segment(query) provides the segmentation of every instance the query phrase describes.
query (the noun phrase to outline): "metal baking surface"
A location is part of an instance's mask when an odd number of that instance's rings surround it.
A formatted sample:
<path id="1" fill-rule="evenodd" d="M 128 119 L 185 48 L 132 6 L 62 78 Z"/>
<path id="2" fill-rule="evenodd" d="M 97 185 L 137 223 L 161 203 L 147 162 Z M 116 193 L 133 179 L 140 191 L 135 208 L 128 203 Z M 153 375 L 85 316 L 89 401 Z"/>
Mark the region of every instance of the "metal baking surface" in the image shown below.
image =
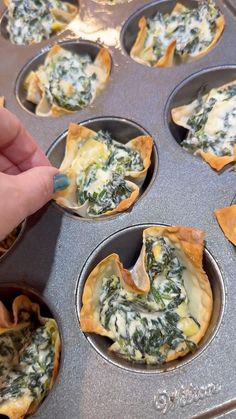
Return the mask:
<path id="1" fill-rule="evenodd" d="M 0 261 L 1 297 L 15 296 L 16 290 L 24 290 L 36 300 L 43 300 L 58 321 L 62 340 L 62 353 L 59 374 L 52 391 L 35 414 L 35 418 L 107 419 L 114 418 L 181 418 L 235 417 L 236 401 L 235 365 L 236 361 L 236 332 L 235 323 L 236 289 L 235 276 L 236 266 L 235 249 L 225 238 L 213 215 L 213 209 L 230 205 L 235 195 L 235 174 L 228 168 L 218 175 L 202 160 L 187 153 L 178 144 L 183 134 L 170 122 L 170 107 L 190 101 L 202 84 L 211 87 L 236 78 L 235 53 L 236 21 L 234 0 L 216 0 L 226 19 L 226 26 L 222 37 L 216 46 L 206 57 L 188 64 L 165 69 L 153 69 L 136 63 L 127 54 L 137 19 L 136 11 L 143 6 L 145 15 L 149 13 L 149 6 L 145 0 L 134 0 L 128 3 L 112 6 L 81 0 L 79 7 L 79 17 L 69 25 L 72 31 L 67 30 L 47 41 L 30 46 L 13 46 L 5 36 L 4 27 L 1 28 L 0 51 L 2 57 L 0 70 L 1 86 L 0 94 L 5 96 L 7 108 L 16 113 L 46 152 L 51 146 L 49 153 L 51 161 L 59 165 L 63 148 L 64 134 L 70 122 L 83 122 L 96 126 L 95 118 L 108 121 L 111 128 L 118 132 L 117 118 L 124 119 L 129 126 L 151 134 L 155 141 L 156 149 L 145 190 L 142 196 L 129 212 L 112 217 L 94 221 L 84 220 L 51 203 L 28 220 L 22 236 L 8 255 Z M 115 250 L 119 252 L 126 268 L 131 267 L 137 252 L 141 245 L 141 231 L 147 224 L 190 225 L 205 230 L 206 242 L 204 265 L 212 285 L 214 297 L 214 312 L 209 330 L 197 352 L 164 368 L 140 367 L 109 358 L 106 351 L 107 343 L 102 337 L 86 336 L 80 331 L 78 318 L 83 282 L 94 265 L 105 255 Z M 57 41 L 78 39 L 78 37 L 107 46 L 111 54 L 113 62 L 111 76 L 106 88 L 97 97 L 92 105 L 71 115 L 58 118 L 39 118 L 20 104 L 16 97 L 22 93 L 15 81 L 23 68 L 33 58 Z M 176 2 L 167 0 L 153 3 L 152 10 L 169 11 Z M 184 0 L 184 4 L 193 5 L 197 2 Z M 57 143 L 51 147 L 57 137 Z"/>

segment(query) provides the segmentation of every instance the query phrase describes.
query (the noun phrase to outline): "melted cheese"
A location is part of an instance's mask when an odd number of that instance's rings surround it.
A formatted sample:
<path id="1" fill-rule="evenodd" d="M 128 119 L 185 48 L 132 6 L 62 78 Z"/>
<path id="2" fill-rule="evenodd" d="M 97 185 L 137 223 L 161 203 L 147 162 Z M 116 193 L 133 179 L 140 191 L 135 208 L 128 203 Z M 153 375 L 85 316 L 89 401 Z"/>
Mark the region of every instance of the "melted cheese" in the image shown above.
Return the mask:
<path id="1" fill-rule="evenodd" d="M 81 171 L 79 170 L 84 170 L 91 165 L 95 163 L 100 163 L 108 158 L 109 153 L 108 152 L 106 145 L 99 142 L 92 138 L 89 138 L 78 150 L 77 156 L 76 157 L 72 165 L 76 171 L 77 172 Z"/>
<path id="2" fill-rule="evenodd" d="M 229 125 L 227 132 L 229 136 L 236 136 L 236 95 L 228 101 L 227 100 L 218 102 L 214 105 L 213 109 L 209 112 L 207 121 L 205 127 L 205 133 L 210 136 L 214 136 L 217 132 L 225 130 L 225 119 L 228 113 L 229 115 Z"/>
<path id="3" fill-rule="evenodd" d="M 88 189 L 88 191 L 91 195 L 92 194 L 95 192 L 100 192 L 106 184 L 110 181 L 112 176 L 111 172 L 102 170 L 103 169 L 98 169 L 97 172 L 97 177 L 95 181 L 91 183 L 91 184 Z"/>

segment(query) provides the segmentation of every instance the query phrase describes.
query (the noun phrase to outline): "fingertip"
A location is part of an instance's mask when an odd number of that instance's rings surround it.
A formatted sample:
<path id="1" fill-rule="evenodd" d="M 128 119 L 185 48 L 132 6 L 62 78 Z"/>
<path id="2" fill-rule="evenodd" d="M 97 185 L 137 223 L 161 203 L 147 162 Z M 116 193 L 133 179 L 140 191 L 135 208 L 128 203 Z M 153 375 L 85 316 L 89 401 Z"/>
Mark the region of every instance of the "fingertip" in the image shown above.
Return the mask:
<path id="1" fill-rule="evenodd" d="M 43 206 L 52 198 L 54 190 L 54 176 L 58 173 L 58 169 L 50 166 L 45 166 L 41 167 L 36 167 L 31 169 L 16 176 L 21 196 L 20 200 L 23 211 L 25 217 L 32 214 Z"/>

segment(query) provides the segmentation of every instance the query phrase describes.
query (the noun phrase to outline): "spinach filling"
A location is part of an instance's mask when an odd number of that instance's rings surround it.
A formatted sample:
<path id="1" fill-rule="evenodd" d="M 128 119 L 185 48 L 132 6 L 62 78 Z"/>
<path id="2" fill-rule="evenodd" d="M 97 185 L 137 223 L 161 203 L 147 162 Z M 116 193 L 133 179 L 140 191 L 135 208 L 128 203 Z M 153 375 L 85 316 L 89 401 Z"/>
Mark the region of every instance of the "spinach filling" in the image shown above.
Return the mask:
<path id="1" fill-rule="evenodd" d="M 138 151 L 128 147 L 114 140 L 108 132 L 99 131 L 97 135 L 97 141 L 104 143 L 109 151 L 110 155 L 106 165 L 113 171 L 126 174 L 129 172 L 139 172 L 144 169 L 143 162 L 140 154 Z"/>
<path id="2" fill-rule="evenodd" d="M 175 55 L 177 58 L 187 54 L 192 54 L 200 52 L 210 45 L 214 38 L 216 29 L 216 19 L 220 16 L 220 12 L 216 7 L 213 1 L 202 0 L 197 8 L 184 10 L 180 12 L 174 12 L 164 15 L 159 12 L 154 16 L 147 19 L 147 35 L 145 40 L 144 49 L 152 47 L 153 59 L 149 60 L 152 65 L 163 56 L 168 45 L 174 40 L 176 40 Z"/>
<path id="3" fill-rule="evenodd" d="M 99 131 L 94 139 L 100 143 L 105 144 L 106 153 L 105 157 L 100 159 L 97 156 L 97 162 L 89 165 L 77 174 L 77 201 L 80 206 L 88 202 L 88 214 L 93 215 L 101 215 L 117 207 L 120 202 L 130 197 L 132 190 L 125 178 L 132 172 L 142 171 L 144 168 L 141 156 L 139 152 L 124 145 L 112 139 L 111 135 L 107 132 Z"/>
<path id="4" fill-rule="evenodd" d="M 188 127 L 189 125 L 189 131 L 186 139 L 182 141 L 181 146 L 187 151 L 193 154 L 200 150 L 214 154 L 218 156 L 229 156 L 233 155 L 234 149 L 236 142 L 236 82 L 224 88 L 212 89 L 208 95 L 204 95 L 200 92 L 197 99 L 197 104 L 187 122 Z"/>
<path id="5" fill-rule="evenodd" d="M 45 39 L 49 38 L 53 31 L 53 25 L 56 21 L 51 12 L 52 9 L 59 9 L 67 12 L 67 6 L 64 1 L 56 0 L 11 0 L 8 9 L 8 19 L 7 30 L 9 33 L 11 42 L 20 45 L 26 45 L 34 42 L 40 42 Z"/>
<path id="6" fill-rule="evenodd" d="M 145 266 L 151 282 L 151 287 L 148 295 L 139 295 L 126 291 L 122 286 L 118 278 L 115 275 L 104 277 L 100 298 L 100 321 L 104 328 L 112 332 L 114 336 L 114 340 L 118 345 L 118 354 L 126 359 L 141 362 L 160 364 L 166 361 L 168 354 L 171 350 L 195 349 L 195 345 L 191 338 L 198 330 L 200 325 L 188 312 L 188 298 L 184 287 L 183 276 L 184 267 L 177 256 L 176 251 L 165 238 L 149 237 L 146 242 L 146 251 Z M 184 323 L 187 327 L 181 327 Z"/>
<path id="7" fill-rule="evenodd" d="M 95 92 L 97 77 L 94 72 L 90 77 L 86 72 L 88 65 L 92 64 L 92 58 L 88 55 L 81 55 L 75 54 L 69 51 L 64 51 L 63 55 L 57 55 L 51 58 L 45 66 L 41 67 L 41 71 L 45 71 L 47 77 L 48 83 L 44 85 L 47 97 L 50 104 L 54 103 L 63 108 L 70 110 L 77 110 L 86 106 L 89 105 L 93 98 Z"/>
<path id="8" fill-rule="evenodd" d="M 54 359 L 55 331 L 55 327 L 49 319 L 45 326 L 40 326 L 36 328 L 31 324 L 17 331 L 8 331 L 0 335 L 0 370 L 1 374 L 0 383 L 0 405 L 10 398 L 17 398 L 26 394 L 33 399 L 40 401 L 48 394 L 54 366 Z"/>
<path id="9" fill-rule="evenodd" d="M 104 185 L 104 188 L 99 192 L 95 192 L 91 195 L 88 194 L 89 199 L 90 203 L 88 212 L 91 214 L 98 215 L 117 207 L 119 203 L 130 196 L 132 192 L 131 188 L 127 184 L 122 176 L 117 173 L 113 173 L 110 181 Z"/>

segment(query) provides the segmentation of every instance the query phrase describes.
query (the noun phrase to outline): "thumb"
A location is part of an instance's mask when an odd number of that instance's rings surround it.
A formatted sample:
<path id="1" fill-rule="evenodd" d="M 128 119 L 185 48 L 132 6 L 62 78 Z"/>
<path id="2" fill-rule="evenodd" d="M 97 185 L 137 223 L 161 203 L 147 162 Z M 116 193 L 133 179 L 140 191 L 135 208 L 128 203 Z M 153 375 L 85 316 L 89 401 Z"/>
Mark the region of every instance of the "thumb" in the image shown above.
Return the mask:
<path id="1" fill-rule="evenodd" d="M 8 234 L 28 216 L 32 214 L 48 202 L 52 197 L 54 190 L 54 176 L 58 173 L 58 169 L 50 166 L 43 167 L 35 167 L 18 175 L 13 176 L 0 173 L 0 240 Z"/>

